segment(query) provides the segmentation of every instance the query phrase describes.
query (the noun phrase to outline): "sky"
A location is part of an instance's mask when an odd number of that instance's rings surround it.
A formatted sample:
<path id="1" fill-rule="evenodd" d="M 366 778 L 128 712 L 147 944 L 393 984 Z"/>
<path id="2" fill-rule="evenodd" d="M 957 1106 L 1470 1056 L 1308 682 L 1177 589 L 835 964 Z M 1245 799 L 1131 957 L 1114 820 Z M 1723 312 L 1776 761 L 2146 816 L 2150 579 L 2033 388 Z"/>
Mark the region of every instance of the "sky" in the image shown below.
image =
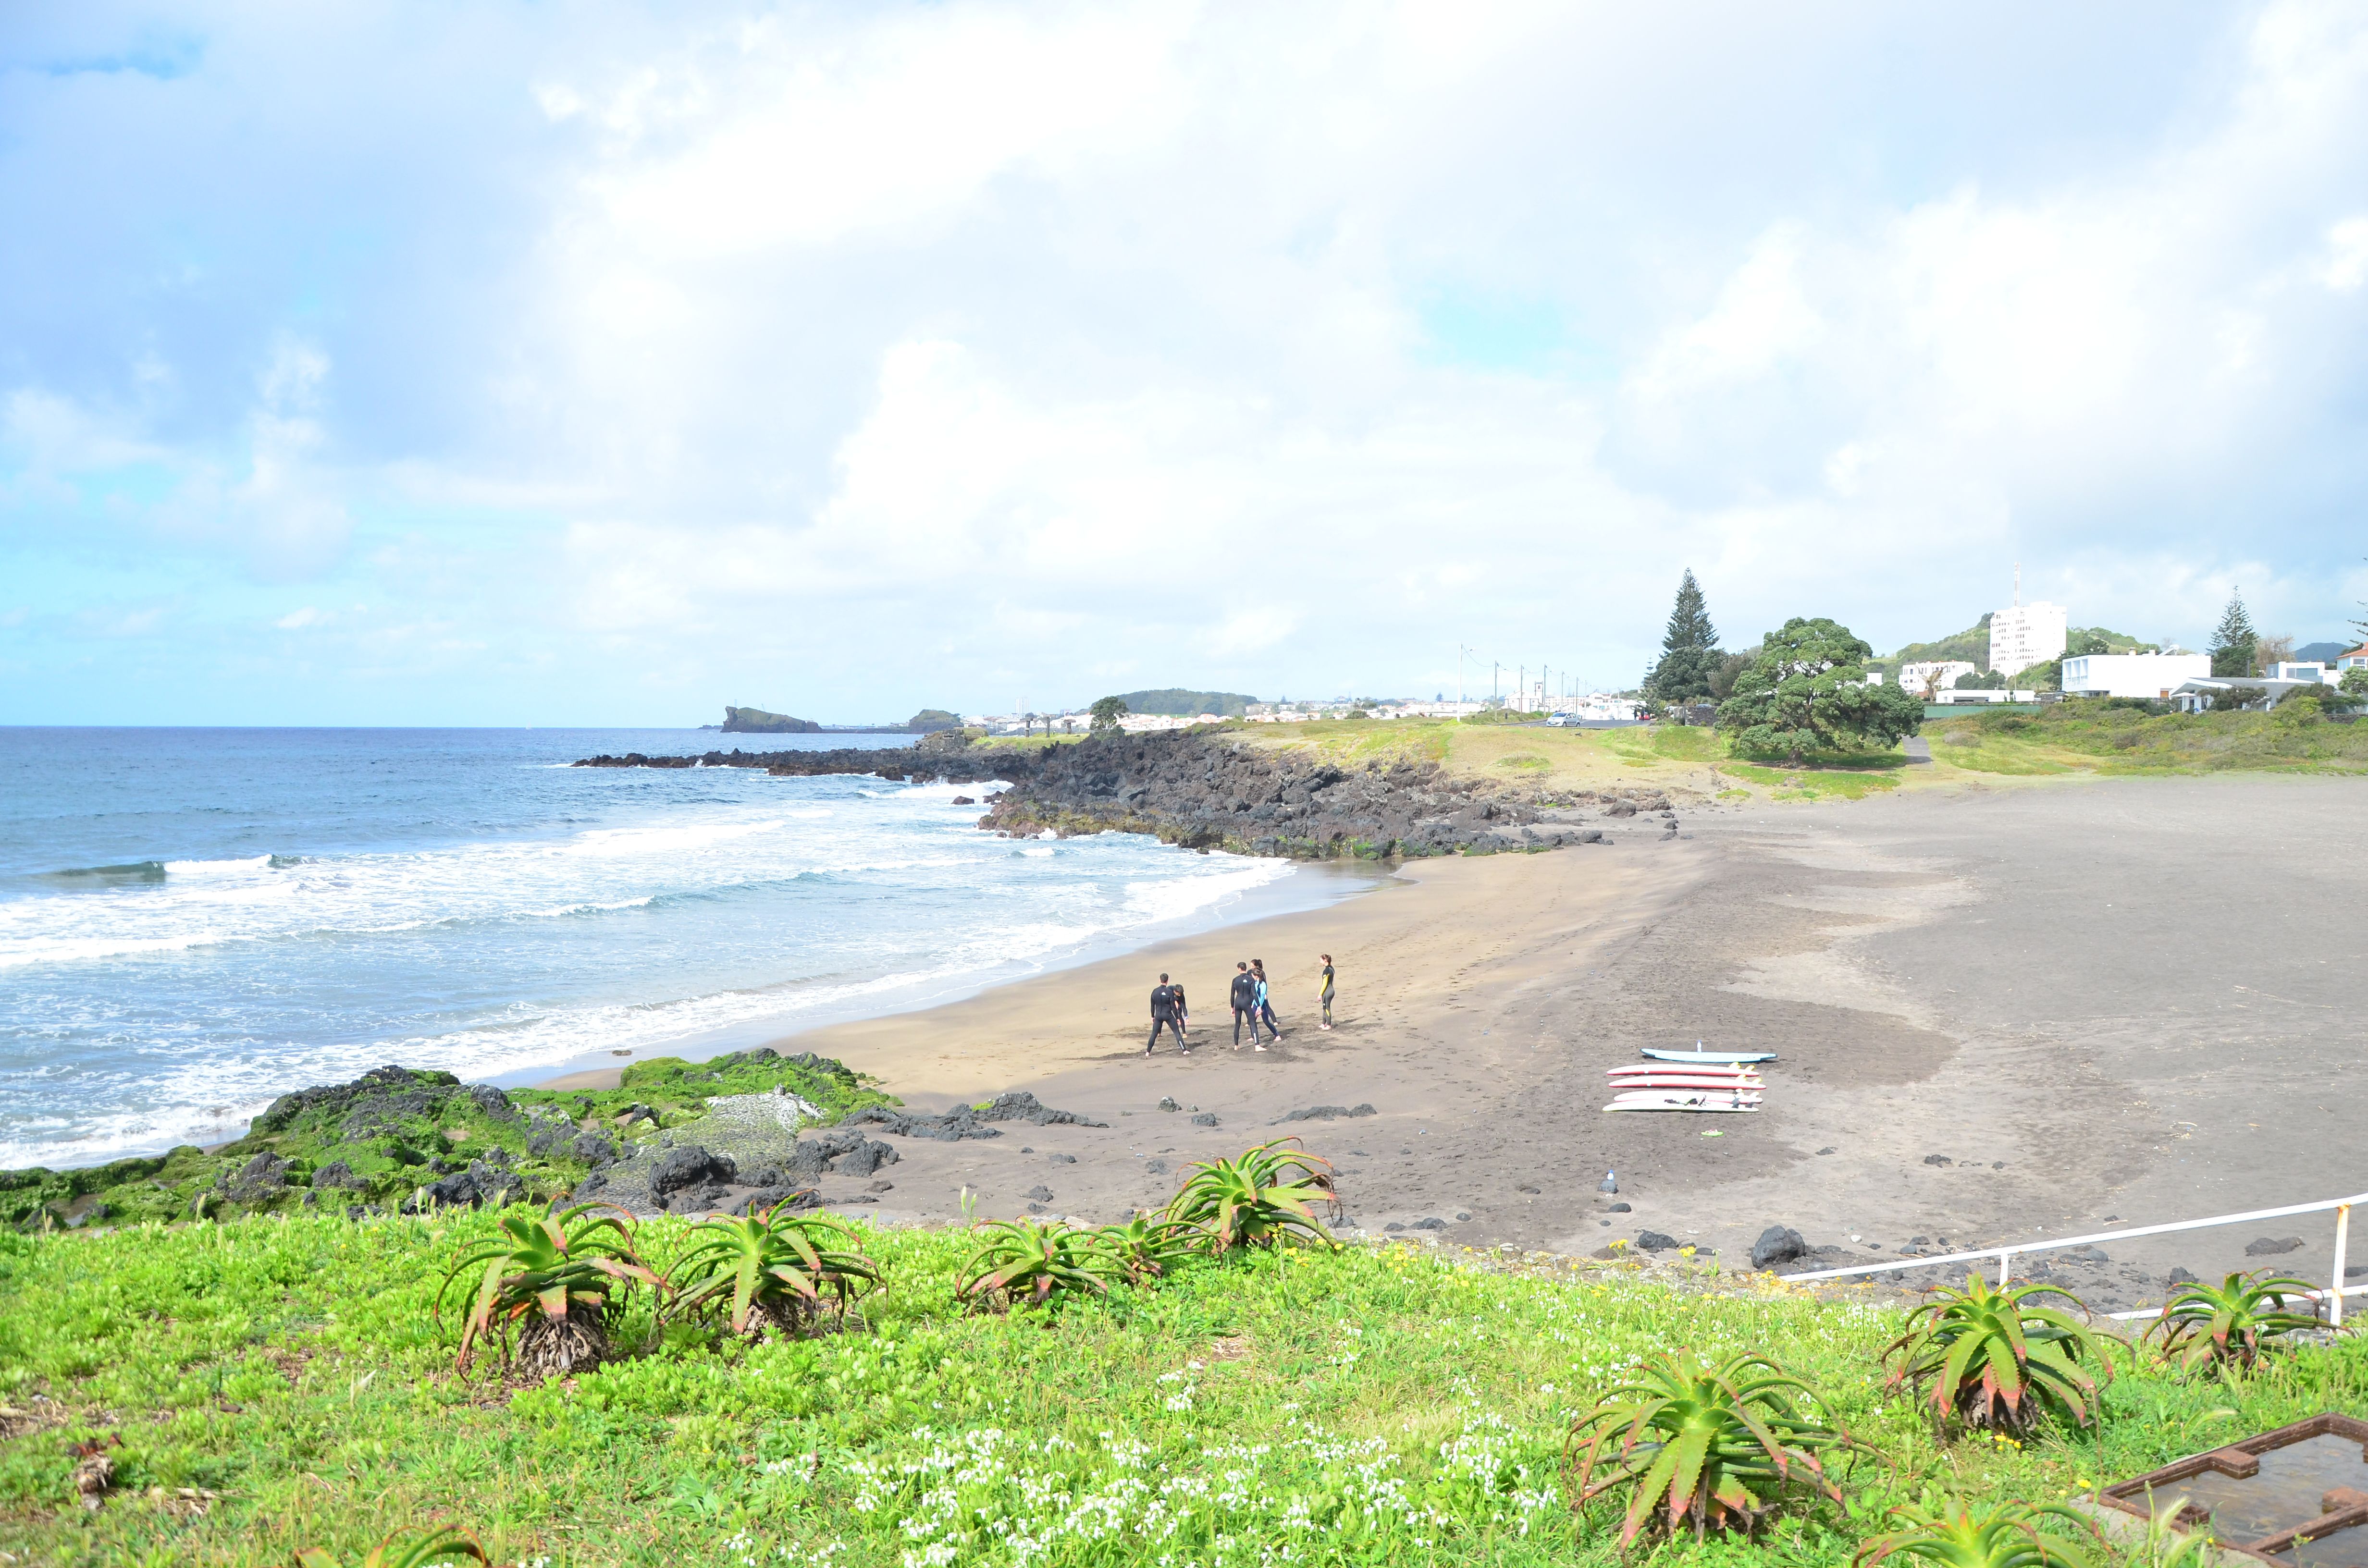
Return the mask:
<path id="1" fill-rule="evenodd" d="M 741 703 L 834 722 L 1064 706 L 1144 686 L 1317 698 L 1485 690 L 1493 663 L 1611 689 L 1637 680 L 1689 567 L 1730 648 L 1799 615 L 1834 617 L 1882 651 L 1964 629 L 2022 587 L 2086 624 L 2202 647 L 2233 590 L 2265 632 L 2341 638 L 2368 585 L 2368 3 L 2081 5 L 1171 4 L 135 4 L 82 0 L 0 10 L 0 723 L 695 725 Z"/>

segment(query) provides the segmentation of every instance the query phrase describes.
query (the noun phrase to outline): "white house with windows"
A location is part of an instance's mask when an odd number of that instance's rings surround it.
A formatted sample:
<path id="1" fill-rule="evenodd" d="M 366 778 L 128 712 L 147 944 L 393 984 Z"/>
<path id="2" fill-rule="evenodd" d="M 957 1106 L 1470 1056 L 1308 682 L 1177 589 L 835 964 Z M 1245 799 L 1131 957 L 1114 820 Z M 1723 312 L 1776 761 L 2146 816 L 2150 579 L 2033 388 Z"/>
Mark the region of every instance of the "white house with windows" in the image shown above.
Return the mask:
<path id="1" fill-rule="evenodd" d="M 2354 669 L 2368 669 L 2368 643 L 2340 655 L 2335 662 L 2335 667 L 2339 674 Z"/>
<path id="2" fill-rule="evenodd" d="M 1902 665 L 1898 672 L 1899 686 L 1912 695 L 1919 696 L 1952 688 L 1960 676 L 1977 673 L 1975 664 L 1963 660 L 1907 662 Z"/>
<path id="3" fill-rule="evenodd" d="M 2167 700 L 2188 680 L 2211 676 L 2211 660 L 2207 653 L 2092 653 L 2066 657 L 2062 662 L 2061 688 L 2066 697 L 2107 697 Z"/>

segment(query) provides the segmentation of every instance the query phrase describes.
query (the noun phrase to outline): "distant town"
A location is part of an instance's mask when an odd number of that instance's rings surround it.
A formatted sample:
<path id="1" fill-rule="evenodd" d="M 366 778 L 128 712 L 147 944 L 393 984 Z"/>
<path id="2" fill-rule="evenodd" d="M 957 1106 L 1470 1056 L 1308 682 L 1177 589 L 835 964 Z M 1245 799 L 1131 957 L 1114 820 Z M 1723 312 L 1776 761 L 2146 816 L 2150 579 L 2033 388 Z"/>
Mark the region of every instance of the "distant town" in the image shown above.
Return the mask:
<path id="1" fill-rule="evenodd" d="M 2043 704 L 2079 699 L 2138 699 L 2195 713 L 2217 707 L 2271 707 L 2296 689 L 2340 685 L 2351 672 L 2368 672 L 2368 644 L 2331 640 L 2296 646 L 2291 637 L 2260 634 L 2252 627 L 2240 597 L 2232 597 L 2209 653 L 2144 641 L 2101 627 L 2077 626 L 2067 607 L 2046 601 L 2022 602 L 2018 565 L 2010 602 L 1961 632 L 1863 662 L 1861 678 L 1869 685 L 1895 684 L 1930 707 Z M 1712 648 L 1704 621 L 1704 678 L 1692 695 L 1673 698 L 1655 674 L 1625 691 L 1590 687 L 1565 670 L 1486 664 L 1488 696 L 1460 690 L 1454 695 L 1261 699 L 1245 693 L 1160 687 L 1116 694 L 1115 724 L 1124 733 L 1164 732 L 1229 722 L 1283 725 L 1321 721 L 1506 718 L 1560 726 L 1607 727 L 1641 724 L 1657 717 L 1708 723 L 1750 654 Z M 924 733 L 962 728 L 994 735 L 1079 734 L 1094 726 L 1093 704 L 1051 710 L 963 713 L 927 709 L 905 722 L 870 725 L 830 725 L 754 708 L 727 707 L 723 731 L 736 733 Z M 1679 599 L 1702 603 L 1690 573 Z"/>

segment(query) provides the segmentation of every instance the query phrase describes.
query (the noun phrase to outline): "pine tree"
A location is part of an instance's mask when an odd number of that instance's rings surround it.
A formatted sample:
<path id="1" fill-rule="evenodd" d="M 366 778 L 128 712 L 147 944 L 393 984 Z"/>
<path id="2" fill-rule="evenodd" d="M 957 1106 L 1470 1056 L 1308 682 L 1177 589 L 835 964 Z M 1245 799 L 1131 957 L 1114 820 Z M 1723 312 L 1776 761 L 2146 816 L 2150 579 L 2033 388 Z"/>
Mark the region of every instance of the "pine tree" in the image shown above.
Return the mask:
<path id="1" fill-rule="evenodd" d="M 2209 647 L 2214 677 L 2242 677 L 2253 676 L 2259 635 L 2250 619 L 2239 591 L 2234 591 Z"/>
<path id="2" fill-rule="evenodd" d="M 1712 696 L 1711 678 L 1724 657 L 1717 648 L 1717 633 L 1706 612 L 1704 596 L 1691 569 L 1684 571 L 1666 631 L 1662 655 L 1646 677 L 1644 688 L 1648 699 L 1668 705 L 1707 700 Z"/>

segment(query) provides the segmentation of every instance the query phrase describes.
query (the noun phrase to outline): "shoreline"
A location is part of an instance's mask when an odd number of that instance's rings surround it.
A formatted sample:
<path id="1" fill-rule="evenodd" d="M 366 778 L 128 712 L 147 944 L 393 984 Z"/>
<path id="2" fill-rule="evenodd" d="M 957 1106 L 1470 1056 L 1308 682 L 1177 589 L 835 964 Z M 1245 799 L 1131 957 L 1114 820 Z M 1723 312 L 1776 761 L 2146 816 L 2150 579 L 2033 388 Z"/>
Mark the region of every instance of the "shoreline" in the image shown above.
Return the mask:
<path id="1" fill-rule="evenodd" d="M 2368 824 L 2345 815 L 2358 786 L 2341 780 L 2087 780 L 2079 790 L 1933 790 L 1850 803 L 1695 809 L 1677 831 L 1551 853 L 1408 859 L 1371 897 L 1147 946 L 1125 956 L 991 989 L 964 1003 L 789 1033 L 771 1047 L 835 1057 L 925 1113 L 1023 1088 L 1046 1105 L 1107 1124 L 1015 1128 L 993 1141 L 904 1140 L 871 1190 L 824 1190 L 823 1199 L 895 1223 L 1059 1214 L 1103 1224 L 1166 1200 L 1188 1165 L 1292 1134 L 1335 1165 L 1352 1226 L 1577 1256 L 1655 1233 L 1736 1259 L 1770 1228 L 1797 1230 L 1826 1267 L 2269 1208 L 2368 1187 L 2359 1157 L 2260 1142 L 2266 1125 L 2333 1130 L 2368 1113 L 2368 1093 L 2321 1071 L 2362 995 L 2348 917 L 2368 873 Z M 1739 1116 L 1605 1115 L 1607 1070 L 1701 1038 L 1714 1047 L 1776 1050 L 1761 1111 Z M 2145 1239 L 2089 1256 L 2056 1256 L 2046 1278 L 2111 1307 L 2155 1300 L 2172 1265 L 2206 1276 L 2248 1265 L 2248 1230 Z M 2157 963 L 2163 931 L 2230 912 L 2247 927 L 2344 931 L 2335 944 L 2271 945 L 2236 973 Z M 1265 957 L 1286 1033 L 1270 1051 L 1234 1051 L 1223 987 L 1235 960 Z M 1193 998 L 1193 1051 L 1144 1056 L 1149 988 L 1166 969 Z M 1311 1016 L 1315 954 L 1336 956 L 1338 1028 L 1323 1033 Z M 2228 837 L 2226 824 L 2298 820 L 2312 831 Z M 2325 1266 L 2325 1236 L 2295 1240 L 2294 1265 Z"/>
<path id="2" fill-rule="evenodd" d="M 614 1087 L 625 1068 L 641 1060 L 675 1059 L 696 1062 L 739 1050 L 779 1042 L 784 1022 L 744 1024 L 695 1035 L 655 1049 L 621 1051 L 608 1048 L 489 1074 L 462 1076 L 462 1083 L 507 1089 L 598 1089 Z M 1174 918 L 1187 937 L 1319 909 L 1361 896 L 1387 881 L 1387 872 L 1364 862 L 1291 862 L 1289 872 Z M 1177 933 L 1156 934 L 1135 947 L 1106 933 L 1089 939 L 1077 949 L 1021 975 L 971 977 L 915 994 L 890 994 L 878 1009 L 831 1018 L 814 1028 L 882 1020 L 916 1012 L 963 1005 L 990 991 L 1125 957 L 1146 947 L 1178 938 Z M 98 1168 L 124 1159 L 158 1157 L 185 1143 L 212 1153 L 248 1136 L 253 1114 L 224 1122 L 226 1133 L 173 1143 L 112 1149 L 90 1155 L 8 1168 L 61 1173 Z M 387 1058 L 395 1065 L 435 1070 L 435 1063 L 404 1060 L 401 1050 L 390 1046 Z M 275 1089 L 273 1097 L 318 1085 L 293 1078 Z M 258 1115 L 268 1098 L 254 1108 Z"/>
<path id="3" fill-rule="evenodd" d="M 1291 862 L 1291 872 L 1178 918 L 1188 929 L 1110 951 L 1103 940 L 1023 974 L 963 981 L 919 996 L 892 1001 L 883 1007 L 772 1033 L 760 1025 L 693 1040 L 675 1048 L 643 1053 L 598 1051 L 470 1081 L 503 1088 L 598 1089 L 613 1087 L 624 1070 L 641 1059 L 673 1058 L 697 1062 L 736 1050 L 773 1047 L 817 1031 L 876 1023 L 967 1006 L 994 993 L 1106 963 L 1119 962 L 1162 944 L 1319 911 L 1366 896 L 1388 885 L 1389 872 L 1362 863 Z M 1312 904 L 1282 898 L 1286 891 L 1303 875 L 1333 884 Z M 1296 907 L 1242 910 L 1244 904 L 1288 902 Z"/>

